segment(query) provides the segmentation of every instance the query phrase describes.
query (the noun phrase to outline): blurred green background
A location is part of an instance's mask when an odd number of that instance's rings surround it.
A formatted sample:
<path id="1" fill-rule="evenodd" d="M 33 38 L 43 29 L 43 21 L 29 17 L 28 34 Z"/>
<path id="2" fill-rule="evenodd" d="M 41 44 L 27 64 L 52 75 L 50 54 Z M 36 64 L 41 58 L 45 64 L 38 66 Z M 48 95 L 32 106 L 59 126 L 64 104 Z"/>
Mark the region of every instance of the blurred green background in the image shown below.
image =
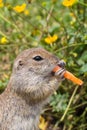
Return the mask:
<path id="1" fill-rule="evenodd" d="M 66 0 L 66 5 L 62 5 L 64 0 L 23 0 L 19 1 L 15 0 L 0 0 L 0 93 L 4 90 L 9 80 L 12 71 L 12 67 L 15 59 L 18 54 L 25 49 L 35 47 L 42 47 L 62 59 L 66 62 L 66 68 L 75 75 L 84 81 L 84 85 L 81 87 L 77 86 L 70 81 L 64 80 L 59 89 L 51 98 L 50 103 L 46 107 L 42 115 L 46 122 L 49 122 L 46 130 L 87 130 L 87 81 L 87 26 L 87 0 L 80 0 L 76 3 L 72 3 L 77 0 L 69 0 L 71 1 Z M 72 5 L 67 7 L 67 1 Z M 41 130 L 45 130 L 42 127 Z"/>

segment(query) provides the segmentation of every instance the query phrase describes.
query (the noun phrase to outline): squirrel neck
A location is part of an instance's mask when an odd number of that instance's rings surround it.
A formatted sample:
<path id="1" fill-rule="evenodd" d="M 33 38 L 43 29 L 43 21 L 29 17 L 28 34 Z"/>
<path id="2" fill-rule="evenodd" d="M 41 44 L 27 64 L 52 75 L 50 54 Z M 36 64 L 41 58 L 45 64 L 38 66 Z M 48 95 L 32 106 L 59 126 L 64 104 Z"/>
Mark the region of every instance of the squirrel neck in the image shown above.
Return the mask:
<path id="1" fill-rule="evenodd" d="M 20 98 L 21 101 L 23 101 L 28 105 L 32 107 L 33 106 L 39 106 L 41 109 L 49 100 L 50 99 L 46 97 L 46 100 L 45 97 L 43 101 L 43 98 L 33 99 L 33 96 L 32 98 L 31 93 L 21 93 L 17 91 L 14 90 L 10 81 L 9 82 L 7 88 L 5 90 L 4 94 L 10 97 L 10 94 L 14 99 L 15 100 L 17 99 L 15 98 Z M 34 93 L 33 94 L 34 96 Z"/>
<path id="2" fill-rule="evenodd" d="M 8 98 L 12 97 L 13 98 L 9 100 L 12 100 L 13 99 L 17 102 L 20 100 L 22 102 L 28 106 L 30 107 L 34 107 L 34 106 L 39 109 L 41 109 L 44 105 L 45 104 L 44 101 L 40 100 L 42 101 L 37 100 L 39 101 L 31 101 L 33 100 L 29 98 L 29 94 L 24 93 L 23 95 L 23 93 L 21 94 L 12 89 L 11 83 L 9 81 L 9 83 L 3 94 L 6 95 L 4 96 Z M 19 99 L 19 100 L 18 100 L 18 99 Z"/>

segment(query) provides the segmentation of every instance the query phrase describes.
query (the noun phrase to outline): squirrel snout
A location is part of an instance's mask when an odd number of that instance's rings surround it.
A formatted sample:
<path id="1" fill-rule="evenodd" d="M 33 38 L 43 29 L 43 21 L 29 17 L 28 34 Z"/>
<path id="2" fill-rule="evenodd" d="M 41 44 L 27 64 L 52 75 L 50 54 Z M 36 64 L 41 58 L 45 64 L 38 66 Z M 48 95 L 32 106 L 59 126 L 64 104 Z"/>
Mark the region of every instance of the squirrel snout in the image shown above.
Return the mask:
<path id="1" fill-rule="evenodd" d="M 58 64 L 58 66 L 61 66 L 59 67 L 64 68 L 66 64 L 64 60 L 60 60 Z"/>

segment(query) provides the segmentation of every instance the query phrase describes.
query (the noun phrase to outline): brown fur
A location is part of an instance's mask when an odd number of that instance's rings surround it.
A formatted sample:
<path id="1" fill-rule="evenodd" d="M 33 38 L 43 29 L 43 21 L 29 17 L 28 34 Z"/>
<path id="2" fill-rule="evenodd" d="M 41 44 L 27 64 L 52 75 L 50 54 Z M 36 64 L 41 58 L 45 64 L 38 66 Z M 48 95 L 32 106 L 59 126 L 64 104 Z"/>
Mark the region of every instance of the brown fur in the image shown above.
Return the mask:
<path id="1" fill-rule="evenodd" d="M 45 104 L 47 103 L 49 96 L 53 94 L 54 92 L 58 87 L 60 83 L 60 81 L 62 81 L 61 77 L 57 78 L 51 74 L 53 68 L 59 63 L 59 59 L 45 50 L 40 48 L 37 48 L 33 49 L 29 49 L 22 52 L 16 59 L 14 63 L 13 71 L 8 85 L 4 92 L 0 95 L 0 130 L 38 130 L 39 117 L 42 109 Z M 44 59 L 40 61 L 35 61 L 33 58 L 38 55 L 40 56 Z"/>

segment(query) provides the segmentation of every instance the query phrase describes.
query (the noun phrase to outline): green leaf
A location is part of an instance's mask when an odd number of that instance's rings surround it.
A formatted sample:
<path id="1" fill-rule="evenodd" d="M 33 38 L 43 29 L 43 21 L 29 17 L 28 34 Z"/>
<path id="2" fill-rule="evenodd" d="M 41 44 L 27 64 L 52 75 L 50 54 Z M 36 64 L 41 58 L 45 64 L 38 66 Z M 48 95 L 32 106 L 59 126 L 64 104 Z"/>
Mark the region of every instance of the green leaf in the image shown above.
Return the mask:
<path id="1" fill-rule="evenodd" d="M 84 51 L 84 52 L 81 57 L 80 59 L 86 62 L 87 62 L 87 51 Z"/>
<path id="2" fill-rule="evenodd" d="M 61 93 L 54 95 L 53 94 L 50 105 L 53 107 L 53 111 L 57 112 L 61 112 L 65 111 L 66 107 L 67 107 L 68 97 L 69 97 L 68 93 L 64 94 L 59 94 Z"/>
<path id="3" fill-rule="evenodd" d="M 87 64 L 85 64 L 81 67 L 80 72 L 84 73 L 87 72 Z"/>

